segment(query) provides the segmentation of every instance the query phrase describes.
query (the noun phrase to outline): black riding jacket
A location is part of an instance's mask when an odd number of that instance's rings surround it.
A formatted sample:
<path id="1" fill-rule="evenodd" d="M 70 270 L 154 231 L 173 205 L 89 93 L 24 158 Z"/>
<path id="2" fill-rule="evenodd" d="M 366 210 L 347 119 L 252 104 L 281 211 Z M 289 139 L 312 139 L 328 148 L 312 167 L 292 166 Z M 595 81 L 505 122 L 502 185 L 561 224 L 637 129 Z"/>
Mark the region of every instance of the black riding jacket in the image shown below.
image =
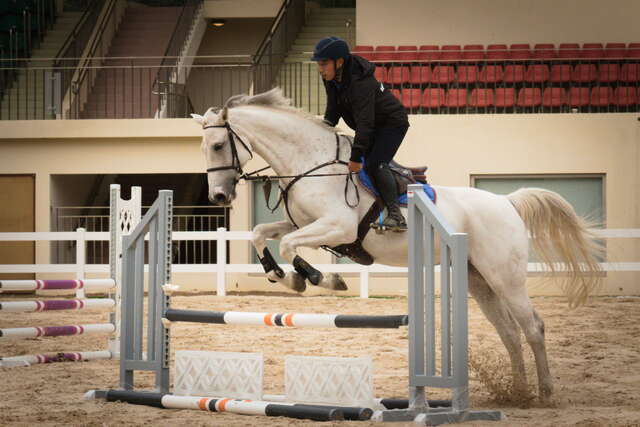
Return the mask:
<path id="1" fill-rule="evenodd" d="M 368 153 L 373 143 L 373 134 L 376 128 L 397 128 L 409 126 L 408 117 L 404 108 L 397 98 L 374 77 L 375 65 L 356 55 L 351 55 L 343 64 L 342 78 L 341 82 L 333 81 L 324 81 L 327 97 L 327 105 L 324 118 L 335 127 L 341 117 L 349 127 L 355 130 L 355 137 L 350 160 L 360 162 L 362 156 Z"/>

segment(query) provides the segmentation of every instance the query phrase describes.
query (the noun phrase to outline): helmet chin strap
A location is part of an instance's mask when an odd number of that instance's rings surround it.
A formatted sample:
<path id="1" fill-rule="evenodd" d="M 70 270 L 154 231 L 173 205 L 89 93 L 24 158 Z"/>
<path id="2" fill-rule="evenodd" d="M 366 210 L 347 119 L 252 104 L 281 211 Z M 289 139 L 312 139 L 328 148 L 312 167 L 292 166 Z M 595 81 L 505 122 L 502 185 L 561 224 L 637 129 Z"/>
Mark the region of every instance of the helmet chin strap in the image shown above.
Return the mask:
<path id="1" fill-rule="evenodd" d="M 334 60 L 334 74 L 335 72 L 334 80 L 338 81 L 339 83 L 341 80 L 342 74 L 344 66 L 344 59 L 343 61 L 343 65 L 342 65 L 339 67 L 336 66 L 337 60 L 338 59 Z"/>

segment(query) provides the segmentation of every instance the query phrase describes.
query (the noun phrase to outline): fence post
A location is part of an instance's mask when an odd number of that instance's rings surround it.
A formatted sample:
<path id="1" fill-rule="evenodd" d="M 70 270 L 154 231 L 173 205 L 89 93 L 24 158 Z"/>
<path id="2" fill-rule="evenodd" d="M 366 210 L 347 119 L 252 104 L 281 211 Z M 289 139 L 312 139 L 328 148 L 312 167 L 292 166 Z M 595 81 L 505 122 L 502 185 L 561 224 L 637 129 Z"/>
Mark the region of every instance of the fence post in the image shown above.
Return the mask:
<path id="1" fill-rule="evenodd" d="M 85 234 L 86 230 L 83 228 L 77 228 L 76 233 L 77 233 L 76 242 L 76 279 L 81 280 L 85 279 L 85 271 L 86 257 L 85 244 L 86 240 Z M 86 297 L 84 289 L 76 289 L 76 298 L 84 298 Z"/>
<path id="2" fill-rule="evenodd" d="M 360 272 L 360 298 L 368 298 L 369 294 L 369 267 L 367 266 L 362 266 Z"/>
<path id="3" fill-rule="evenodd" d="M 217 267 L 217 277 L 216 281 L 217 289 L 217 296 L 226 296 L 226 287 L 225 278 L 226 260 L 227 256 L 226 255 L 226 228 L 220 226 L 217 230 L 218 234 L 217 243 L 217 251 L 216 255 Z"/>

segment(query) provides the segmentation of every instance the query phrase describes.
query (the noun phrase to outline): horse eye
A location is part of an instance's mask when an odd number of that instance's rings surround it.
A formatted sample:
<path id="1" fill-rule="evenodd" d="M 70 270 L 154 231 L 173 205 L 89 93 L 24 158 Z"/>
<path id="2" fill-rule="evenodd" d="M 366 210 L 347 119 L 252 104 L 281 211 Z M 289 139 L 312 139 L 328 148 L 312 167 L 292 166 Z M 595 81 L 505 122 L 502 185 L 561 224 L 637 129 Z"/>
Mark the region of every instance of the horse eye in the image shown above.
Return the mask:
<path id="1" fill-rule="evenodd" d="M 214 151 L 218 151 L 222 149 L 224 145 L 224 143 L 218 143 L 213 146 Z"/>

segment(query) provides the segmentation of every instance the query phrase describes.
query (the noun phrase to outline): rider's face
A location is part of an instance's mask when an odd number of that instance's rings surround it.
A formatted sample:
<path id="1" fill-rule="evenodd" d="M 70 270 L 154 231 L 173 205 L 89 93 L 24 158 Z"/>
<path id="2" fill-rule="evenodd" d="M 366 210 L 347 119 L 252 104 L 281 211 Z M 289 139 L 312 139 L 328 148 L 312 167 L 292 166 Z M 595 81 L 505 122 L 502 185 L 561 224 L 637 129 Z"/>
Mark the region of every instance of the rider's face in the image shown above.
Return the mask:
<path id="1" fill-rule="evenodd" d="M 323 79 L 327 81 L 334 80 L 336 76 L 336 68 L 340 67 L 344 61 L 341 57 L 335 61 L 331 59 L 328 59 L 317 61 L 318 66 L 318 70 L 321 75 Z"/>

